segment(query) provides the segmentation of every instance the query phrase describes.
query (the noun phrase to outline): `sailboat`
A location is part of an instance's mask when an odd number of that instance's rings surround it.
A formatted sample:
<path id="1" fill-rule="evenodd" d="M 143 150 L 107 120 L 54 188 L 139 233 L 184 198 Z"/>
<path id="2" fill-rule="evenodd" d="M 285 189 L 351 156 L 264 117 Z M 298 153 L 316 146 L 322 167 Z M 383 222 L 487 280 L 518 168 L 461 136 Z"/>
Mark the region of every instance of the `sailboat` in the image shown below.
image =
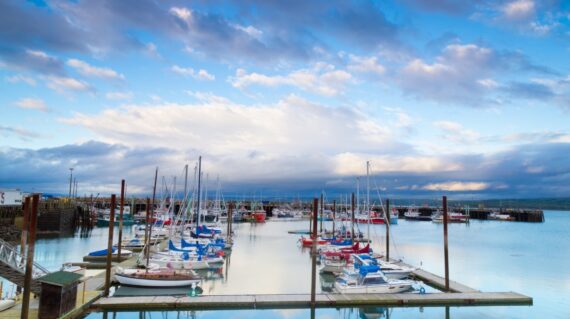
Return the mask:
<path id="1" fill-rule="evenodd" d="M 185 271 L 179 271 L 168 268 L 146 269 L 123 269 L 119 266 L 115 274 L 115 279 L 122 285 L 142 287 L 154 287 L 159 288 L 192 286 L 200 283 L 201 279 L 193 270 Z"/>

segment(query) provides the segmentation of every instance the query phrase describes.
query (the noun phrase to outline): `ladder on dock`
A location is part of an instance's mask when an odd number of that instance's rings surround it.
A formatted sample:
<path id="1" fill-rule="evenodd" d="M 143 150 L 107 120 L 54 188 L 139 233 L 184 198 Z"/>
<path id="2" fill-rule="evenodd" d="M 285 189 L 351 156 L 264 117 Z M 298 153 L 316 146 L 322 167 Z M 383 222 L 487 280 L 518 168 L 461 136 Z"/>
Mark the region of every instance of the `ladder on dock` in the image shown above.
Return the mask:
<path id="1" fill-rule="evenodd" d="M 21 287 L 24 287 L 24 282 L 26 263 L 25 255 L 22 255 L 18 249 L 0 238 L 0 276 Z M 31 289 L 35 294 L 39 294 L 41 291 L 40 283 L 36 279 L 50 273 L 47 269 L 34 262 L 32 269 L 32 278 Z"/>

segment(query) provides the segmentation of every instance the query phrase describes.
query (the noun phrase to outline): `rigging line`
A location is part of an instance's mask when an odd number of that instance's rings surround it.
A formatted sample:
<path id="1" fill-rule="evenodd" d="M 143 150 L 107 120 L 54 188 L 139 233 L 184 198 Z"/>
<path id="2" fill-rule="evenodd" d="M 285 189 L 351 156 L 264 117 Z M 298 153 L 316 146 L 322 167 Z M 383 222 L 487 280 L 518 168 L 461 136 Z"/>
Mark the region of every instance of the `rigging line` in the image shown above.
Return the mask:
<path id="1" fill-rule="evenodd" d="M 387 226 L 388 231 L 392 240 L 393 245 L 395 254 L 397 256 L 400 258 L 401 256 L 397 248 L 395 237 L 391 229 L 391 226 L 387 219 L 387 215 L 390 212 L 386 212 L 385 207 L 383 204 L 382 198 L 380 195 L 379 188 L 377 184 L 375 179 L 373 177 L 373 180 L 375 187 L 376 192 L 379 199 L 383 214 L 384 214 L 384 220 Z"/>

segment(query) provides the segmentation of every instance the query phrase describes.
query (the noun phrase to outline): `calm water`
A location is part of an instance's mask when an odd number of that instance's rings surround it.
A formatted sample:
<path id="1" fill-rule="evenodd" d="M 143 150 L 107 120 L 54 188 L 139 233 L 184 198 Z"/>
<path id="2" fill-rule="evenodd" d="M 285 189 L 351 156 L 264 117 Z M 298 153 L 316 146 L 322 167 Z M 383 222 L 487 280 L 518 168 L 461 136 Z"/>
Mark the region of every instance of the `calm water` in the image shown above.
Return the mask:
<path id="1" fill-rule="evenodd" d="M 450 224 L 449 229 L 450 275 L 452 279 L 483 291 L 515 291 L 534 297 L 534 306 L 500 307 L 452 307 L 449 312 L 451 318 L 570 318 L 570 212 L 547 211 L 546 222 L 541 224 L 488 221 L 473 221 L 469 224 Z M 308 229 L 308 221 L 288 222 L 279 221 L 262 224 L 237 224 L 234 250 L 222 269 L 205 274 L 210 278 L 203 287 L 206 294 L 275 293 L 301 293 L 310 291 L 310 255 L 296 243 L 299 235 L 287 234 L 287 230 Z M 401 219 L 399 225 L 393 226 L 391 256 L 402 258 L 407 262 L 438 274 L 443 274 L 443 246 L 442 225 L 426 222 L 408 222 Z M 67 238 L 38 240 L 36 261 L 55 271 L 65 261 L 79 261 L 87 252 L 105 247 L 106 229 L 95 229 L 88 238 Z M 119 318 L 302 318 L 310 317 L 310 309 L 280 310 L 119 313 L 108 316 Z M 361 309 L 316 309 L 316 318 L 445 318 L 445 308 L 397 308 L 388 310 L 383 308 Z M 376 251 L 384 252 L 384 226 L 371 226 L 371 234 Z M 327 282 L 322 280 L 317 284 L 318 290 L 327 288 Z M 87 318 L 103 318 L 103 313 L 92 313 Z M 366 225 L 360 229 L 366 231 Z"/>

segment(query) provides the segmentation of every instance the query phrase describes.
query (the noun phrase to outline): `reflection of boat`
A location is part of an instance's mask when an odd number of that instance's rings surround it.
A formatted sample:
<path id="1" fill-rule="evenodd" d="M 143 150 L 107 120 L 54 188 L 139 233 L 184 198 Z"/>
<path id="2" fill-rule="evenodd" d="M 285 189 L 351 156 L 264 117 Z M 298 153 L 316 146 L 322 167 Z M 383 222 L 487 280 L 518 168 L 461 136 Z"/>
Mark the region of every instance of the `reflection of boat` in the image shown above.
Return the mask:
<path id="1" fill-rule="evenodd" d="M 384 318 L 385 315 L 388 310 L 386 308 L 382 307 L 364 307 L 358 309 L 359 314 L 359 318 L 364 319 L 375 319 Z"/>
<path id="2" fill-rule="evenodd" d="M 160 268 L 155 270 L 131 269 L 124 270 L 119 267 L 115 275 L 116 280 L 123 285 L 147 287 L 176 287 L 191 286 L 200 283 L 200 278 L 194 271 L 176 271 L 165 268 Z"/>
<path id="3" fill-rule="evenodd" d="M 300 240 L 302 244 L 303 247 L 309 247 L 313 245 L 313 238 L 309 237 L 310 238 L 305 238 L 303 235 Z M 319 245 L 324 245 L 328 243 L 326 240 L 318 238 L 316 244 Z"/>

